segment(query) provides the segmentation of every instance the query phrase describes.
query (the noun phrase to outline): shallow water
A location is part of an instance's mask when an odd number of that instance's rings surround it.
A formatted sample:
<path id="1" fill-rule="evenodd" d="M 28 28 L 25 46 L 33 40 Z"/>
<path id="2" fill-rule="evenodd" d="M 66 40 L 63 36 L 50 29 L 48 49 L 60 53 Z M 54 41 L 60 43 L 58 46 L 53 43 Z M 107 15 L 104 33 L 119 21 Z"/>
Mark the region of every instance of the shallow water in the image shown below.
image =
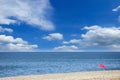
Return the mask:
<path id="1" fill-rule="evenodd" d="M 87 71 L 91 71 L 102 70 L 106 70 L 104 69 L 102 69 L 97 65 L 101 63 L 108 67 L 106 69 L 107 70 L 120 70 L 120 53 L 108 52 L 100 52 L 102 53 L 94 52 L 95 53 L 89 52 L 84 52 L 76 53 L 64 52 L 60 53 L 56 52 L 52 53 L 46 52 L 48 53 L 34 53 L 27 52 L 25 53 L 0 53 L 0 77 L 7 77 L 11 76 L 26 75 L 41 74 L 58 73 L 74 72 Z"/>

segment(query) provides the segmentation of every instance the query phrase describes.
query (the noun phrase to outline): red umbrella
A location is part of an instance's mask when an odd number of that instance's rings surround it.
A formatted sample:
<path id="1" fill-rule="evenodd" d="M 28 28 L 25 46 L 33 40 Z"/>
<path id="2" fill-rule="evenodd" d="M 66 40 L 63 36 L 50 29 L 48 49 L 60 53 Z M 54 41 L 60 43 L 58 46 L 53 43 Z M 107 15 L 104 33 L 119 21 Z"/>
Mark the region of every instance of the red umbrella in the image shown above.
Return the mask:
<path id="1" fill-rule="evenodd" d="M 101 68 L 105 68 L 103 69 L 107 68 L 104 64 L 99 64 L 97 65 Z"/>

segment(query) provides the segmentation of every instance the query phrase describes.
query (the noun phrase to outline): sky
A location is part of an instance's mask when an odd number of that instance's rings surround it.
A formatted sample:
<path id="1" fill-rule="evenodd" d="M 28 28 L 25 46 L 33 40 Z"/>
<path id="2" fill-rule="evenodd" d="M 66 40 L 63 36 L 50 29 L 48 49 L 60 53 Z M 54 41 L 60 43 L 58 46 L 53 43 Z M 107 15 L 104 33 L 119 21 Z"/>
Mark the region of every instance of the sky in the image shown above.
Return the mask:
<path id="1" fill-rule="evenodd" d="M 0 52 L 24 52 L 36 51 L 40 52 L 45 51 L 59 51 L 57 52 L 66 51 L 78 52 L 87 51 L 120 51 L 120 0 L 0 0 Z"/>

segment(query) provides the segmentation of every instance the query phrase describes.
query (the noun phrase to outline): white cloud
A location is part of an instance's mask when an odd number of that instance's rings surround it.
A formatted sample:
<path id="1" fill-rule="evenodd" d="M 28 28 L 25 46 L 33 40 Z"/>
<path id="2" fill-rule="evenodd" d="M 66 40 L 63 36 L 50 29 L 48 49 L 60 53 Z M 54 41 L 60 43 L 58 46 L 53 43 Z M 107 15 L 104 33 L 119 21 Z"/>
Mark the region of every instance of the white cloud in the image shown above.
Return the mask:
<path id="1" fill-rule="evenodd" d="M 99 26 L 95 25 L 97 26 L 85 27 L 83 28 L 87 30 L 88 30 L 86 34 L 82 34 L 82 37 L 84 41 L 87 41 L 95 43 L 98 45 L 110 45 L 115 43 L 119 43 L 120 39 L 120 35 L 119 37 L 120 33 L 120 28 L 113 27 L 109 28 L 107 28 Z"/>
<path id="2" fill-rule="evenodd" d="M 119 6 L 112 10 L 112 11 L 116 12 L 120 11 L 120 4 Z M 118 20 L 120 23 L 120 16 L 118 16 Z"/>
<path id="3" fill-rule="evenodd" d="M 10 28 L 4 28 L 0 26 L 0 33 L 9 32 L 10 33 L 14 31 Z"/>
<path id="4" fill-rule="evenodd" d="M 117 48 L 118 49 L 117 45 L 118 46 L 120 46 L 120 35 L 119 37 L 120 33 L 120 26 L 119 28 L 115 27 L 108 27 L 110 28 L 105 27 L 107 28 L 99 26 L 95 25 L 97 26 L 84 27 L 84 29 L 88 30 L 87 33 L 83 34 L 82 35 L 83 40 L 82 38 L 83 43 L 87 44 L 87 46 L 98 46 L 107 47 L 112 49 L 116 49 Z M 119 48 L 120 50 L 120 47 Z"/>
<path id="5" fill-rule="evenodd" d="M 8 25 L 12 23 L 17 23 L 18 21 L 22 21 L 27 23 L 28 24 L 33 25 L 41 29 L 46 30 L 52 30 L 54 29 L 54 25 L 50 20 L 50 16 L 52 9 L 51 5 L 49 0 L 0 0 L 0 24 L 6 24 Z M 17 20 L 15 19 L 11 19 L 13 18 L 17 18 Z"/>
<path id="6" fill-rule="evenodd" d="M 47 36 L 45 36 L 42 38 L 50 41 L 53 40 L 62 40 L 63 39 L 63 35 L 60 33 L 52 33 Z"/>
<path id="7" fill-rule="evenodd" d="M 111 10 L 116 12 L 120 10 L 120 6 L 117 7 Z"/>
<path id="8" fill-rule="evenodd" d="M 70 46 L 62 45 L 64 46 L 59 46 L 54 48 L 54 51 L 73 51 L 78 50 L 78 47 L 74 45 Z"/>
<path id="9" fill-rule="evenodd" d="M 14 39 L 13 36 L 0 35 L 0 42 L 15 43 L 21 43 L 26 44 L 27 42 L 20 38 L 18 38 Z"/>
<path id="10" fill-rule="evenodd" d="M 21 38 L 15 38 L 12 36 L 0 35 L 0 51 L 32 51 L 36 50 L 38 46 L 36 45 L 29 45 L 27 41 L 25 41 Z"/>
<path id="11" fill-rule="evenodd" d="M 84 34 L 81 34 L 81 38 L 77 39 L 73 39 L 69 41 L 65 41 L 62 43 L 67 44 L 69 45 L 72 44 L 76 45 L 79 49 L 89 48 L 89 47 L 95 50 L 97 49 L 100 50 L 104 49 L 105 51 L 105 49 L 108 50 L 118 51 L 119 50 L 120 52 L 120 27 L 103 27 L 96 25 L 94 26 L 87 27 L 87 26 L 83 28 L 83 30 L 87 30 L 88 31 Z"/>
<path id="12" fill-rule="evenodd" d="M 120 49 L 120 45 L 116 44 L 112 44 L 114 45 L 109 46 L 115 49 Z"/>
<path id="13" fill-rule="evenodd" d="M 1 15 L 0 13 L 0 24 L 5 24 L 9 25 L 10 23 L 13 24 L 11 23 L 16 23 L 16 20 L 14 20 L 8 19 L 2 16 Z"/>
<path id="14" fill-rule="evenodd" d="M 69 41 L 63 41 L 63 44 L 78 44 L 82 41 L 79 39 L 73 39 Z"/>

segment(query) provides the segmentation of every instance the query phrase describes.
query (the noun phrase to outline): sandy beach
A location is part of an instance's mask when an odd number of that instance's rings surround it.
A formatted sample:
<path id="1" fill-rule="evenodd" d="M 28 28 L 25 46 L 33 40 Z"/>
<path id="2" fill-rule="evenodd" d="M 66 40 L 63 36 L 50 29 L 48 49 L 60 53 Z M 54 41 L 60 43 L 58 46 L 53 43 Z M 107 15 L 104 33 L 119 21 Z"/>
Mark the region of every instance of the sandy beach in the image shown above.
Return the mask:
<path id="1" fill-rule="evenodd" d="M 0 78 L 0 80 L 120 80 L 120 70 L 113 70 L 109 71 L 97 71 L 83 72 L 68 73 L 58 74 L 52 74 L 38 75 L 34 75 L 24 76 L 12 77 Z"/>

